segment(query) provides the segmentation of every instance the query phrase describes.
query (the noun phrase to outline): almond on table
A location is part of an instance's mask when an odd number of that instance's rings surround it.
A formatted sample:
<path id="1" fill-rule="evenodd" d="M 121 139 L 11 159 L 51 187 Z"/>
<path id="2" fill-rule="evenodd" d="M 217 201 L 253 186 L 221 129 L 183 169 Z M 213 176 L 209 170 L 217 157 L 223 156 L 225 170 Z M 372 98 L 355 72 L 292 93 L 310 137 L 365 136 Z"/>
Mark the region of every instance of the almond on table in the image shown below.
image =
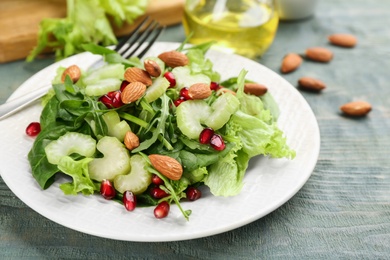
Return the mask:
<path id="1" fill-rule="evenodd" d="M 336 33 L 338 34 L 333 34 L 328 36 L 328 39 L 331 44 L 338 46 L 350 48 L 354 47 L 357 43 L 357 39 L 354 35 L 348 34 Z"/>
<path id="2" fill-rule="evenodd" d="M 307 90 L 316 91 L 320 91 L 326 88 L 326 84 L 321 81 L 317 79 L 309 77 L 301 77 L 298 81 L 299 87 L 300 87 Z"/>
<path id="3" fill-rule="evenodd" d="M 289 53 L 283 58 L 281 67 L 280 69 L 282 73 L 288 73 L 294 71 L 301 65 L 302 61 L 302 57 L 299 55 L 295 53 Z"/>
<path id="4" fill-rule="evenodd" d="M 326 48 L 322 47 L 312 47 L 307 49 L 306 48 L 305 54 L 306 58 L 307 58 L 314 61 L 327 63 L 333 59 L 333 52 Z"/>
<path id="5" fill-rule="evenodd" d="M 354 116 L 358 117 L 367 115 L 372 109 L 372 108 L 371 104 L 365 101 L 353 101 L 355 102 L 350 102 L 345 104 L 340 107 L 340 110 L 345 114 L 349 116 Z"/>

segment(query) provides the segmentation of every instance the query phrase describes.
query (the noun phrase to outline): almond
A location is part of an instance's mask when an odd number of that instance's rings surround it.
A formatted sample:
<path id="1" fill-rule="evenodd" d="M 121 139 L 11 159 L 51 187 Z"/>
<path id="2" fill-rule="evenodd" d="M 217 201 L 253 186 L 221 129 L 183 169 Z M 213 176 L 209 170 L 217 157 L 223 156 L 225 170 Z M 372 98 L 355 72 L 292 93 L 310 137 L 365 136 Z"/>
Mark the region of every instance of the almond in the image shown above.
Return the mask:
<path id="1" fill-rule="evenodd" d="M 333 57 L 333 52 L 323 47 L 314 47 L 306 49 L 306 53 L 305 53 L 307 58 L 314 61 L 323 62 L 325 63 L 331 61 Z"/>
<path id="2" fill-rule="evenodd" d="M 176 51 L 170 51 L 162 53 L 157 57 L 159 58 L 168 66 L 173 68 L 187 65 L 189 62 L 189 60 L 187 56 L 183 53 Z"/>
<path id="3" fill-rule="evenodd" d="M 317 79 L 309 77 L 301 77 L 298 81 L 299 86 L 304 89 L 314 91 L 320 91 L 326 88 L 326 84 L 321 81 Z"/>
<path id="4" fill-rule="evenodd" d="M 149 73 L 150 76 L 155 77 L 159 77 L 161 74 L 161 69 L 157 62 L 153 60 L 149 60 L 149 59 L 144 61 L 144 66 L 145 70 Z"/>
<path id="5" fill-rule="evenodd" d="M 139 82 L 131 82 L 124 88 L 121 94 L 121 99 L 124 104 L 127 104 L 136 101 L 141 98 L 144 94 L 146 90 L 146 86 L 143 83 Z"/>
<path id="6" fill-rule="evenodd" d="M 223 93 L 230 93 L 234 95 L 236 95 L 236 91 L 235 93 L 234 91 L 224 87 L 220 87 L 217 91 L 218 96 L 219 95 Z"/>
<path id="7" fill-rule="evenodd" d="M 140 82 L 147 86 L 153 85 L 152 84 L 152 80 L 148 72 L 139 68 L 133 67 L 129 68 L 127 68 L 124 74 L 124 78 L 129 82 Z"/>
<path id="8" fill-rule="evenodd" d="M 302 57 L 299 55 L 295 53 L 289 53 L 283 58 L 281 68 L 281 72 L 283 73 L 287 73 L 291 72 L 295 70 L 301 65 L 302 61 Z"/>
<path id="9" fill-rule="evenodd" d="M 139 144 L 139 139 L 137 135 L 130 131 L 127 131 L 124 138 L 124 143 L 127 149 L 132 150 L 138 147 L 140 143 Z"/>
<path id="10" fill-rule="evenodd" d="M 61 77 L 61 81 L 64 82 L 67 75 L 71 78 L 72 82 L 75 83 L 78 81 L 81 76 L 81 72 L 80 68 L 76 65 L 71 65 L 64 71 Z"/>
<path id="11" fill-rule="evenodd" d="M 209 84 L 201 83 L 198 83 L 191 85 L 188 90 L 188 93 L 189 97 L 196 100 L 197 99 L 205 99 L 209 97 L 212 93 Z"/>
<path id="12" fill-rule="evenodd" d="M 266 86 L 261 84 L 255 83 L 245 83 L 244 88 L 244 92 L 247 94 L 251 94 L 257 96 L 261 96 L 265 94 L 268 90 Z"/>
<path id="13" fill-rule="evenodd" d="M 153 167 L 163 175 L 172 180 L 178 180 L 182 177 L 183 169 L 180 163 L 175 159 L 171 157 L 164 155 L 154 154 L 152 154 L 148 156 L 150 160 Z"/>
<path id="14" fill-rule="evenodd" d="M 351 48 L 355 46 L 357 43 L 357 38 L 354 36 L 350 34 L 333 34 L 329 36 L 328 35 L 328 40 L 329 40 L 331 44 L 343 47 Z"/>
<path id="15" fill-rule="evenodd" d="M 371 105 L 367 102 L 363 101 L 356 101 L 348 103 L 347 103 L 341 106 L 340 109 L 341 111 L 347 115 L 352 116 L 364 116 L 368 114 L 371 110 L 372 109 Z"/>

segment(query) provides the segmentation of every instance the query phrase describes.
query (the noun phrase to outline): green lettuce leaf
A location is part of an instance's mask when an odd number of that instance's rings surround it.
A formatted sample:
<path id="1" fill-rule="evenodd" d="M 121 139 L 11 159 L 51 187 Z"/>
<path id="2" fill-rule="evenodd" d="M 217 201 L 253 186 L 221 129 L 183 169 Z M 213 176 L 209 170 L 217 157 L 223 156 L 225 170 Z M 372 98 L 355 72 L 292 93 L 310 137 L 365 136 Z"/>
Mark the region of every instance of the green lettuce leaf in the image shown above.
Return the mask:
<path id="1" fill-rule="evenodd" d="M 144 13 L 148 0 L 142 0 L 134 1 L 128 0 L 67 0 L 67 17 L 63 18 L 48 18 L 41 21 L 38 33 L 38 42 L 27 58 L 27 61 L 32 61 L 37 55 L 41 53 L 47 48 L 54 49 L 57 60 L 67 57 L 80 52 L 84 51 L 82 44 L 89 43 L 101 44 L 105 46 L 116 44 L 117 40 L 114 34 L 109 20 L 107 14 L 112 15 L 115 22 L 120 26 L 125 20 L 131 23 L 139 16 Z"/>
<path id="2" fill-rule="evenodd" d="M 67 195 L 76 195 L 80 192 L 86 195 L 92 195 L 97 189 L 92 180 L 90 179 L 88 171 L 88 166 L 89 162 L 93 160 L 93 158 L 85 158 L 81 160 L 77 161 L 68 156 L 65 156 L 60 159 L 58 166 L 59 170 L 64 173 L 72 177 L 73 181 L 68 183 L 64 183 L 60 185 L 61 190 Z"/>

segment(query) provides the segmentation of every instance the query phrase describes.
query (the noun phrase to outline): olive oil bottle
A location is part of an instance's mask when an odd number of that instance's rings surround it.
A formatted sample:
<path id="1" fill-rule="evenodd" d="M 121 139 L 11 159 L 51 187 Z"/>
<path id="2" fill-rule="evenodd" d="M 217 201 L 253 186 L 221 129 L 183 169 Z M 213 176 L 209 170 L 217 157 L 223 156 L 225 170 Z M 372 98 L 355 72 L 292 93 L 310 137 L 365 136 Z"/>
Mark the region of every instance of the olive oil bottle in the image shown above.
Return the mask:
<path id="1" fill-rule="evenodd" d="M 279 20 L 277 14 L 274 10 L 272 0 L 187 0 L 185 6 L 183 23 L 186 34 L 193 33 L 190 42 L 194 44 L 198 44 L 210 41 L 215 41 L 214 47 L 223 51 L 231 53 L 235 53 L 253 59 L 260 57 L 269 47 L 272 43 L 277 30 Z"/>

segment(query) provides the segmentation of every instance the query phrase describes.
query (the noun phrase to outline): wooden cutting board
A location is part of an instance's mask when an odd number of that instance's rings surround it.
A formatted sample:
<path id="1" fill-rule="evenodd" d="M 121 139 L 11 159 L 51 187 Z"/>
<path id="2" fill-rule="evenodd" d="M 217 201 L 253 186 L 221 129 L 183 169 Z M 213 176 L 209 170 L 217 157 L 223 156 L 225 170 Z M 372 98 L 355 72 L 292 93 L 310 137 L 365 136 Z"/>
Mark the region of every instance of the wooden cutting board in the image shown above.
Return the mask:
<path id="1" fill-rule="evenodd" d="M 0 0 L 0 63 L 23 59 L 28 55 L 31 50 L 37 43 L 37 35 L 40 21 L 44 18 L 60 18 L 66 16 L 66 0 Z M 184 0 L 150 0 L 150 3 L 145 14 L 158 21 L 163 25 L 173 25 L 181 22 L 182 15 L 184 4 Z M 127 24 L 120 28 L 114 28 L 115 34 L 119 36 L 129 33 L 137 24 L 143 18 L 139 18 L 136 23 L 131 25 Z"/>

